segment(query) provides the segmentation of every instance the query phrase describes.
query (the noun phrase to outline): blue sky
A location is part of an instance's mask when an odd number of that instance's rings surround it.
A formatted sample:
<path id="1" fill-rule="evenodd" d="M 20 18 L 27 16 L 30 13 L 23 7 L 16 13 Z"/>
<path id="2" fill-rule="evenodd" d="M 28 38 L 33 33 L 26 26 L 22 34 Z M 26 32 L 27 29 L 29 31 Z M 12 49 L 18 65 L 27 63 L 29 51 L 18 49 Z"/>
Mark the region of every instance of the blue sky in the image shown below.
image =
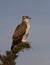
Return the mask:
<path id="1" fill-rule="evenodd" d="M 27 15 L 31 17 L 32 18 L 30 22 L 31 26 L 31 30 L 30 34 L 28 38 L 28 40 L 32 46 L 32 49 L 31 49 L 27 51 L 25 49 L 24 53 L 20 53 L 20 55 L 16 61 L 17 61 L 17 65 L 50 65 L 50 0 L 0 0 L 0 54 L 4 54 L 6 49 L 7 51 L 9 48 L 9 51 L 11 46 L 12 40 L 12 36 L 16 26 L 20 23 L 21 23 L 22 19 L 23 14 L 24 15 Z"/>

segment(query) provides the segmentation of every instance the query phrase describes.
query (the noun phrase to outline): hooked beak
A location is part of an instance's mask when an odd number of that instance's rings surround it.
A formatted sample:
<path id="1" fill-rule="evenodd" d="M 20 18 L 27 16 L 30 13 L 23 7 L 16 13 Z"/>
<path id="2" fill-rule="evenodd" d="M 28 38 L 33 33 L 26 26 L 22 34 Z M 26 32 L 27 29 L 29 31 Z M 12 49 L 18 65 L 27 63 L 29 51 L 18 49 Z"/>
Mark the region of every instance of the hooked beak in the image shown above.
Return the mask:
<path id="1" fill-rule="evenodd" d="M 31 19 L 31 17 L 28 18 Z"/>

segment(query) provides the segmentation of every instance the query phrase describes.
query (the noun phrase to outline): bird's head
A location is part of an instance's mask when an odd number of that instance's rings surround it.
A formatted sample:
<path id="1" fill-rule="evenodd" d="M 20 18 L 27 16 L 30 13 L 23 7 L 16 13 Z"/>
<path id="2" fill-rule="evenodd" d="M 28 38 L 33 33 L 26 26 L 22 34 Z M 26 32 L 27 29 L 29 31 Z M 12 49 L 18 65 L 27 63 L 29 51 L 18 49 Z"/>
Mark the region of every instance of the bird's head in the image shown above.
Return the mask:
<path id="1" fill-rule="evenodd" d="M 29 22 L 31 18 L 28 16 L 22 16 L 22 22 L 24 22 L 28 23 Z"/>

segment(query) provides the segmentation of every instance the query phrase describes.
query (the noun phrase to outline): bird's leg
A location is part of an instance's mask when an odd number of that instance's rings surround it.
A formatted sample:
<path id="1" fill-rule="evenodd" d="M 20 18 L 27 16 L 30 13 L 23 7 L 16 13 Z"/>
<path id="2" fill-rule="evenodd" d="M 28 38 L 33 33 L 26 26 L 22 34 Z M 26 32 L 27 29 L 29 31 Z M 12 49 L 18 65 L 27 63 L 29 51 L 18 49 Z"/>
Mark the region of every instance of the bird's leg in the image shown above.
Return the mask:
<path id="1" fill-rule="evenodd" d="M 24 35 L 22 39 L 22 42 L 26 42 L 26 35 Z"/>

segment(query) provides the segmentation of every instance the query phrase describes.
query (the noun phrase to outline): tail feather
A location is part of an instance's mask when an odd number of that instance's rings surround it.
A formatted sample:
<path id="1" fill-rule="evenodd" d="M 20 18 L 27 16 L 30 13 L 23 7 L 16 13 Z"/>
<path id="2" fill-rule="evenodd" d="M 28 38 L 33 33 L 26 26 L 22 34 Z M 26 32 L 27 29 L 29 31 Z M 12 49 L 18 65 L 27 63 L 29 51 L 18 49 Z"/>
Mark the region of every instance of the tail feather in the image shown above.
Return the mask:
<path id="1" fill-rule="evenodd" d="M 12 51 L 15 45 L 12 45 L 11 47 L 11 51 Z"/>

